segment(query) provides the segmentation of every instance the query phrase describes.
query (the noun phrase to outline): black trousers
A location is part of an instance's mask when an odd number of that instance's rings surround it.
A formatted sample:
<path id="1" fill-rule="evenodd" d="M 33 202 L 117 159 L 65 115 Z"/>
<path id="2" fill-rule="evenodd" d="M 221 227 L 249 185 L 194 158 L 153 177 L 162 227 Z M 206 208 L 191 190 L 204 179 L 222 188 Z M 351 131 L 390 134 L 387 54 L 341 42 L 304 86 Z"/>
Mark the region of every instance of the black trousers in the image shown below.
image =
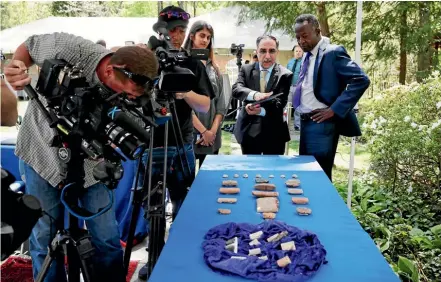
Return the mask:
<path id="1" fill-rule="evenodd" d="M 271 136 L 265 136 L 261 134 L 253 138 L 247 135 L 244 136 L 241 144 L 242 154 L 245 155 L 262 155 L 260 154 L 267 155 L 283 155 L 285 151 L 286 142 L 282 142 L 279 140 L 277 140 L 277 137 L 271 138 Z"/>
<path id="2" fill-rule="evenodd" d="M 207 155 L 208 154 L 195 154 L 196 161 L 197 160 L 199 160 L 199 168 L 200 168 L 205 159 Z M 218 150 L 214 152 L 213 151 L 212 155 L 217 155 L 219 154 L 219 150 Z"/>
<path id="3" fill-rule="evenodd" d="M 300 137 L 300 142 L 299 155 L 313 155 L 331 181 L 332 181 L 332 169 L 334 162 L 337 147 L 338 143 L 339 135 L 336 131 L 336 123 L 331 119 L 321 123 L 317 123 L 310 119 L 301 120 Z"/>

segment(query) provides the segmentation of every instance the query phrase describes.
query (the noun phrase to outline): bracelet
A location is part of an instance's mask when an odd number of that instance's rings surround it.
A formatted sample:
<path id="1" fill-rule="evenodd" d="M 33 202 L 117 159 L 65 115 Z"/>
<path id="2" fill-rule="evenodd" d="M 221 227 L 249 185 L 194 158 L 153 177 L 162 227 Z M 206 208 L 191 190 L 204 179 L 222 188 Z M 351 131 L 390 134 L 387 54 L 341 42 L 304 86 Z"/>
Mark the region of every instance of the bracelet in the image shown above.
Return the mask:
<path id="1" fill-rule="evenodd" d="M 200 134 L 202 135 L 209 130 L 207 129 Z"/>
<path id="2" fill-rule="evenodd" d="M 253 95 L 253 99 L 255 102 L 255 95 L 259 92 L 255 91 L 255 93 Z"/>

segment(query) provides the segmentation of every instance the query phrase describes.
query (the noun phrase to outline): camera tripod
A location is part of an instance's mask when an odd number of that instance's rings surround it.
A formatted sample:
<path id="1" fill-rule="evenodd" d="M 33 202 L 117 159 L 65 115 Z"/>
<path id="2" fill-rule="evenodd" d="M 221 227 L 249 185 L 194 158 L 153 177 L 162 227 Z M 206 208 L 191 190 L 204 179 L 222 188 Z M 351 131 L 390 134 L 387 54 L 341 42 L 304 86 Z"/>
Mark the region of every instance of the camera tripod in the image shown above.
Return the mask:
<path id="1" fill-rule="evenodd" d="M 137 186 L 134 190 L 133 199 L 132 203 L 133 207 L 128 236 L 127 243 L 124 255 L 124 267 L 127 274 L 130 259 L 137 219 L 142 205 L 147 200 L 145 210 L 147 219 L 149 223 L 149 239 L 148 248 L 147 279 L 151 274 L 165 243 L 164 239 L 166 226 L 166 203 L 167 173 L 170 168 L 169 164 L 172 157 L 168 155 L 168 139 L 169 125 L 171 125 L 172 131 L 175 138 L 178 152 L 178 163 L 184 175 L 184 186 L 188 188 L 191 184 L 191 176 L 192 172 L 188 160 L 186 153 L 183 139 L 173 96 L 169 93 L 163 93 L 164 100 L 160 100 L 164 103 L 165 108 L 169 108 L 171 115 L 164 119 L 163 123 L 164 129 L 163 156 L 162 162 L 156 158 L 153 158 L 154 152 L 153 146 L 156 126 L 150 126 L 150 143 L 147 162 L 144 169 L 144 175 L 142 185 L 138 185 L 139 176 L 142 174 L 143 164 L 139 160 L 135 182 Z M 153 185 L 153 164 L 157 167 L 162 165 L 162 179 L 160 174 L 156 173 L 154 178 L 155 182 Z"/>

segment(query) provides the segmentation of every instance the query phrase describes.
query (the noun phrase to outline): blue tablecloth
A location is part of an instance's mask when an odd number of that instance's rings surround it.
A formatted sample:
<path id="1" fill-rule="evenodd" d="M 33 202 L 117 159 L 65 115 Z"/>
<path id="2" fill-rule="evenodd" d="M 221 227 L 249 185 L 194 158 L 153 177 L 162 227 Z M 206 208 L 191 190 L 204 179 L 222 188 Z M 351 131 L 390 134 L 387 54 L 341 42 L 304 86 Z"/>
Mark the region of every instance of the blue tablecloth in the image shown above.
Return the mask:
<path id="1" fill-rule="evenodd" d="M 223 276 L 213 272 L 204 262 L 201 245 L 205 233 L 214 226 L 231 221 L 240 222 L 258 223 L 262 221 L 261 216 L 256 211 L 256 201 L 252 194 L 255 174 L 260 174 L 266 178 L 272 173 L 275 177 L 270 181 L 276 184 L 280 202 L 280 210 L 276 218 L 296 227 L 315 232 L 327 251 L 328 264 L 322 266 L 318 272 L 309 281 L 343 282 L 384 281 L 400 281 L 394 273 L 372 240 L 359 224 L 313 157 L 306 156 L 298 157 L 274 156 L 208 156 L 198 174 L 186 199 L 171 229 L 169 238 L 150 278 L 149 282 L 162 281 L 202 281 L 206 282 L 225 281 L 247 281 L 241 278 Z M 295 207 L 291 202 L 291 195 L 288 195 L 284 183 L 294 173 L 298 175 L 305 196 L 309 198 L 312 216 L 300 216 L 296 214 Z M 221 184 L 223 174 L 227 174 L 231 177 L 236 173 L 241 174 L 238 183 L 241 190 L 237 204 L 219 204 L 215 201 L 220 196 L 218 190 Z M 219 215 L 216 210 L 221 207 L 232 209 L 231 215 Z M 247 180 L 242 177 L 245 172 L 250 176 Z M 280 174 L 285 174 L 287 178 L 281 179 Z"/>

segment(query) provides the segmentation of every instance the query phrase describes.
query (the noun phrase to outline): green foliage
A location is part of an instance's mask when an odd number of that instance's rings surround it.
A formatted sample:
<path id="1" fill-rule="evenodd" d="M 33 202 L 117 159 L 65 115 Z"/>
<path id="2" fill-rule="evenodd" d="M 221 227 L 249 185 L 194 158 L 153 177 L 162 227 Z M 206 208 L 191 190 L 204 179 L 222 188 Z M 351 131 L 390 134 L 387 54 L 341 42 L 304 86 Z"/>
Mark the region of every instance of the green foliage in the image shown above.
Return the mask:
<path id="1" fill-rule="evenodd" d="M 392 187 L 393 191 L 408 192 L 423 200 L 427 201 L 441 209 L 439 200 L 441 183 L 441 79 L 438 72 L 433 76 L 424 82 L 426 83 L 395 87 L 383 93 L 368 103 L 366 111 L 370 114 L 366 115 L 363 127 L 366 138 L 370 140 L 372 170 L 376 173 L 379 184 Z"/>
<path id="2" fill-rule="evenodd" d="M 0 1 L 0 7 L 1 21 L 0 30 L 6 29 L 12 27 L 50 16 L 51 14 L 50 3 L 46 2 L 26 2 L 24 1 L 14 2 Z"/>

